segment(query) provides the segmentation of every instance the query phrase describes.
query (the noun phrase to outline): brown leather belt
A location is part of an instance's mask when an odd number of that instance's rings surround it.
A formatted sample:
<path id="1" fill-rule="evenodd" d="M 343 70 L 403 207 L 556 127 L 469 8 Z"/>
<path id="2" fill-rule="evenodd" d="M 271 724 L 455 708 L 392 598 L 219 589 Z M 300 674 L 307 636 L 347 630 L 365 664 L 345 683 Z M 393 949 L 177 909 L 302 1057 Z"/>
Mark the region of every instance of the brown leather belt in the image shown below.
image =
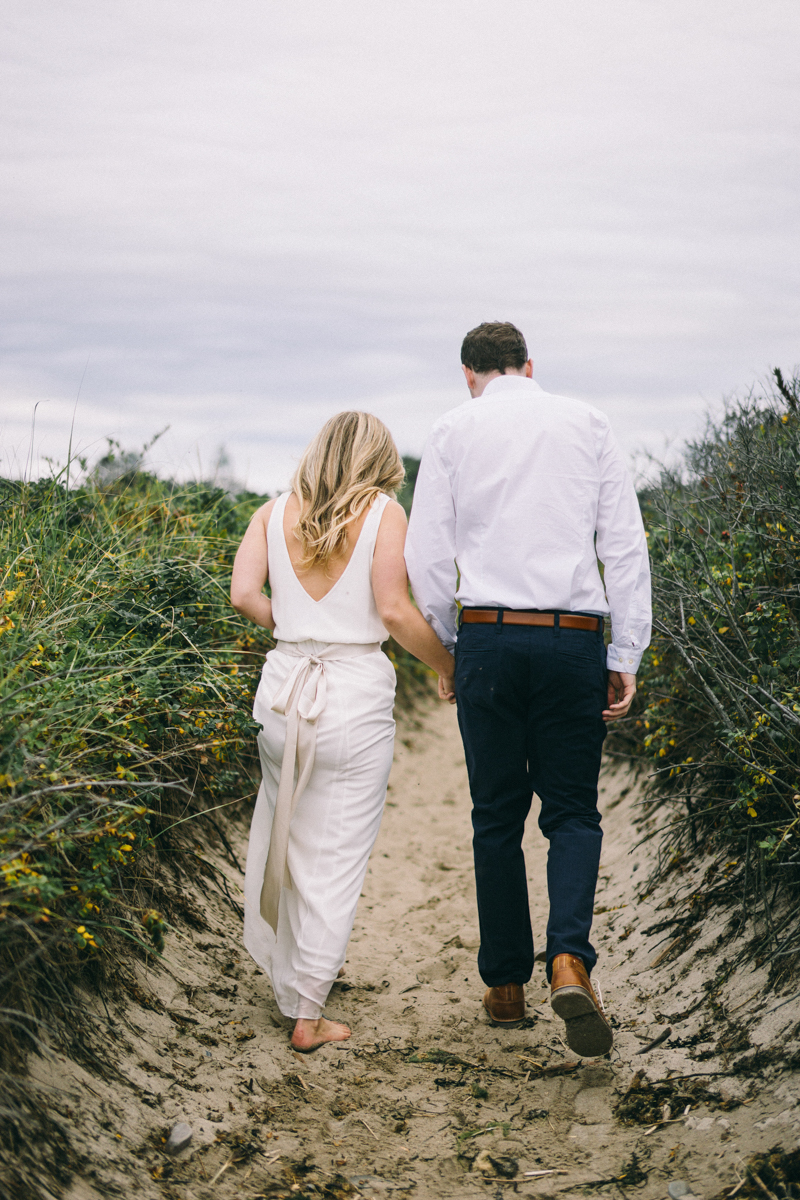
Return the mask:
<path id="1" fill-rule="evenodd" d="M 553 627 L 556 621 L 555 613 L 500 609 L 496 610 L 469 609 L 465 608 L 461 614 L 462 623 L 500 624 Z M 576 629 L 596 631 L 601 627 L 601 619 L 597 617 L 563 613 L 558 615 L 558 623 L 560 628 Z"/>

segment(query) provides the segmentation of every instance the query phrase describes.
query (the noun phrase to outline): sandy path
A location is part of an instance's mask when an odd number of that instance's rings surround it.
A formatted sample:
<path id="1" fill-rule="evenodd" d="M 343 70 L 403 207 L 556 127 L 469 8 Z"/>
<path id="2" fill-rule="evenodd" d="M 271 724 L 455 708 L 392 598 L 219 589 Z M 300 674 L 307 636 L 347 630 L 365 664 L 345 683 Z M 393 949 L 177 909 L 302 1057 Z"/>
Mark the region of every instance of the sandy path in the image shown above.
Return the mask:
<path id="1" fill-rule="evenodd" d="M 384 821 L 359 910 L 344 981 L 334 987 L 327 1014 L 352 1024 L 353 1040 L 306 1057 L 292 1053 L 268 983 L 241 949 L 239 921 L 216 891 L 203 898 L 209 930 L 174 934 L 165 959 L 142 975 L 142 986 L 156 997 L 150 1008 L 132 1003 L 118 1010 L 116 1050 L 125 1082 L 102 1082 L 65 1061 L 35 1064 L 34 1076 L 65 1094 L 77 1171 L 70 1200 L 122 1194 L 179 1200 L 339 1196 L 427 1198 L 582 1195 L 580 1185 L 635 1187 L 638 1196 L 664 1198 L 669 1180 L 685 1179 L 707 1200 L 732 1188 L 747 1155 L 778 1143 L 792 1150 L 800 1133 L 800 1082 L 777 1065 L 746 1067 L 742 1049 L 796 1044 L 797 1004 L 772 1015 L 746 999 L 765 982 L 757 972 L 736 979 L 710 1015 L 704 1006 L 719 926 L 710 921 L 692 947 L 664 941 L 663 922 L 675 889 L 695 885 L 689 877 L 635 903 L 631 884 L 648 872 L 644 849 L 629 855 L 635 791 L 624 774 L 604 774 L 605 840 L 595 933 L 602 957 L 597 973 L 618 1032 L 610 1058 L 583 1063 L 566 1050 L 549 1008 L 540 965 L 527 989 L 530 1018 L 526 1027 L 511 1031 L 493 1030 L 482 1012 L 466 776 L 454 709 L 437 705 L 419 728 L 400 735 Z M 541 948 L 546 917 L 544 846 L 533 811 L 526 847 L 535 935 Z M 162 1139 L 178 1119 L 194 1129 L 192 1145 L 175 1158 L 164 1156 Z M 646 1055 L 636 1053 L 669 1022 L 674 1031 L 666 1043 Z M 232 887 L 242 882 L 231 865 L 219 859 Z M 234 830 L 242 858 L 246 829 Z M 624 1096 L 636 1071 L 639 1087 Z M 735 1036 L 729 1053 L 722 1036 Z"/>

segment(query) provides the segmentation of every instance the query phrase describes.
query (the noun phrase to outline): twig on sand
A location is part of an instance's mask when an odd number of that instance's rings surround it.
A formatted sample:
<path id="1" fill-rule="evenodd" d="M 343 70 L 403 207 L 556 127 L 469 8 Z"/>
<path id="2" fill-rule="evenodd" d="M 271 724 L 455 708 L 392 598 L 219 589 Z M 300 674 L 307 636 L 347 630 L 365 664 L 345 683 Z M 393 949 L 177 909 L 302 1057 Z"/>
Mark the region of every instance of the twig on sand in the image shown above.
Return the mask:
<path id="1" fill-rule="evenodd" d="M 755 1171 L 751 1171 L 751 1176 L 763 1193 L 771 1200 L 777 1200 L 776 1196 L 765 1184 L 760 1177 Z"/>
<path id="2" fill-rule="evenodd" d="M 672 1118 L 668 1120 L 661 1120 L 644 1131 L 644 1136 L 647 1136 L 666 1125 L 683 1121 L 686 1118 L 682 1117 Z"/>
<path id="3" fill-rule="evenodd" d="M 634 1056 L 646 1054 L 656 1048 L 667 1040 L 672 1035 L 672 1028 L 668 1026 L 664 1031 L 642 1048 L 635 1052 Z"/>
<path id="4" fill-rule="evenodd" d="M 312 1089 L 315 1090 L 319 1090 L 318 1085 L 313 1084 L 305 1080 L 301 1074 L 297 1071 L 295 1077 L 304 1090 Z M 298 1059 L 299 1055 L 297 1055 Z"/>
<path id="5" fill-rule="evenodd" d="M 544 1064 L 532 1058 L 529 1055 L 517 1053 L 516 1057 L 523 1061 L 532 1065 L 540 1070 L 544 1070 Z"/>
<path id="6" fill-rule="evenodd" d="M 692 1106 L 690 1102 L 685 1107 L 682 1114 L 679 1117 L 671 1118 L 667 1114 L 664 1118 L 645 1130 L 644 1136 L 648 1136 L 661 1127 L 668 1124 L 684 1121 L 690 1112 Z M 664 1105 L 665 1113 L 669 1114 L 669 1105 Z"/>
<path id="7" fill-rule="evenodd" d="M 219 1170 L 216 1174 L 210 1181 L 209 1186 L 213 1186 L 226 1170 L 236 1161 L 234 1156 L 232 1155 L 229 1159 Z"/>
<path id="8" fill-rule="evenodd" d="M 528 1171 L 523 1173 L 523 1177 L 539 1177 L 548 1176 L 554 1174 L 559 1174 L 564 1175 L 570 1173 L 566 1170 L 553 1168 L 554 1169 L 545 1169 L 533 1171 Z"/>
<path id="9" fill-rule="evenodd" d="M 375 1132 L 370 1126 L 364 1119 L 359 1117 L 358 1119 L 365 1127 L 370 1133 L 376 1141 L 380 1140 L 378 1136 Z"/>

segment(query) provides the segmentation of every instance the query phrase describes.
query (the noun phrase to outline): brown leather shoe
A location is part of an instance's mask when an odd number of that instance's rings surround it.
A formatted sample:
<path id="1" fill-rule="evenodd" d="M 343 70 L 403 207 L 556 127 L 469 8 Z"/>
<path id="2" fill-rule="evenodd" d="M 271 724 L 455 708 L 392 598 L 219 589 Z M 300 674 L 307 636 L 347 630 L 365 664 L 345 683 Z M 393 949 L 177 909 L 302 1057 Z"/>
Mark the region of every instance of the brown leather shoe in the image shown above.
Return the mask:
<path id="1" fill-rule="evenodd" d="M 510 1028 L 516 1027 L 521 1024 L 525 1017 L 525 1007 L 524 990 L 522 985 L 513 983 L 500 986 L 489 988 L 484 995 L 483 1004 L 488 1014 L 492 1025 Z"/>
<path id="2" fill-rule="evenodd" d="M 553 961 L 551 989 L 551 1008 L 566 1024 L 566 1038 L 569 1048 L 583 1057 L 596 1057 L 607 1053 L 613 1046 L 613 1033 L 593 990 L 583 962 L 580 958 L 567 954 L 556 955 Z"/>

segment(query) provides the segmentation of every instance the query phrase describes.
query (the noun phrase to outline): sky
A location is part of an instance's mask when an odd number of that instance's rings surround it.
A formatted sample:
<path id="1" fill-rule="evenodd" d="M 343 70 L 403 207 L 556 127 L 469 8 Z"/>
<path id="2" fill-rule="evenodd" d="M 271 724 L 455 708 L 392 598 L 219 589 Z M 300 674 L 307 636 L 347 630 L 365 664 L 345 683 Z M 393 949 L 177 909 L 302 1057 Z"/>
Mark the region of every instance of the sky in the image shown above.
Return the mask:
<path id="1" fill-rule="evenodd" d="M 367 408 L 387 421 L 403 453 L 420 454 L 434 419 L 468 397 L 458 364 L 463 333 L 483 320 L 513 320 L 526 334 L 537 380 L 548 391 L 579 397 L 607 412 L 632 463 L 643 449 L 661 455 L 701 429 L 706 410 L 762 381 L 776 364 L 789 374 L 799 361 L 800 6 L 793 0 L 669 0 L 492 0 L 299 0 L 213 0 L 5 0 L 0 18 L 0 289 L 0 474 L 38 473 L 73 450 L 94 461 L 112 438 L 134 451 L 167 426 L 147 461 L 165 476 L 208 478 L 224 446 L 236 479 L 259 491 L 284 488 L 302 449 L 328 415 L 345 408 Z"/>

